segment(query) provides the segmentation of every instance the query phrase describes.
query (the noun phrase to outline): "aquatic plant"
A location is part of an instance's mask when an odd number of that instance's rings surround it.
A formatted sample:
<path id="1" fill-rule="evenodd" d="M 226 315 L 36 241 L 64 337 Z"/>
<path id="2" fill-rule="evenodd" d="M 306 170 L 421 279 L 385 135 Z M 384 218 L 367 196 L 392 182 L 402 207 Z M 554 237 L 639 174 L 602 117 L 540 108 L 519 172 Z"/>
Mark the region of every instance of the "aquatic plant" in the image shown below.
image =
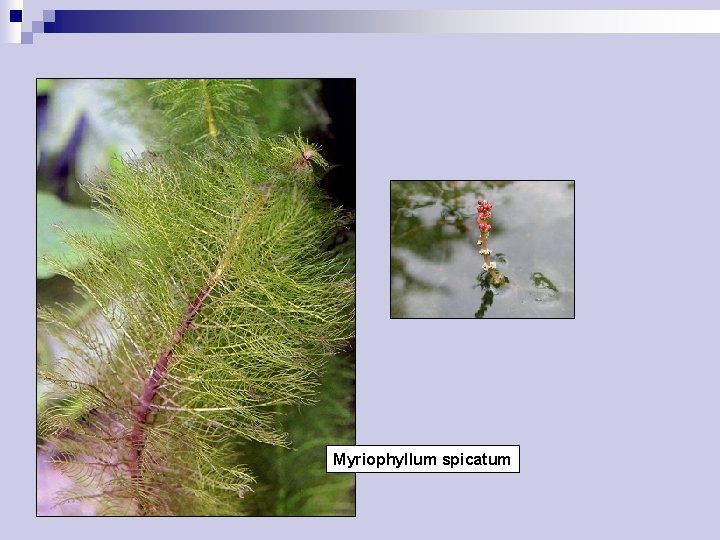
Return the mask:
<path id="1" fill-rule="evenodd" d="M 205 116 L 177 115 L 162 153 L 122 161 L 108 173 L 85 186 L 100 211 L 115 225 L 118 236 L 108 239 L 72 234 L 68 240 L 86 255 L 87 264 L 75 269 L 62 260 L 50 261 L 56 272 L 70 278 L 97 310 L 95 320 L 76 323 L 69 307 L 38 308 L 40 323 L 53 332 L 64 353 L 54 368 L 40 371 L 52 405 L 40 412 L 38 433 L 54 453 L 54 462 L 77 483 L 57 501 L 93 500 L 99 513 L 154 515 L 222 515 L 247 513 L 241 504 L 255 486 L 256 476 L 237 450 L 255 441 L 266 447 L 288 447 L 291 426 L 280 422 L 282 407 L 315 403 L 327 362 L 346 347 L 353 334 L 354 281 L 347 268 L 350 260 L 328 249 L 347 216 L 332 206 L 317 186 L 327 164 L 316 147 L 299 135 L 264 138 L 246 137 L 232 111 L 220 106 L 235 93 L 237 103 L 244 97 L 237 81 L 195 81 L 154 83 L 149 90 L 164 98 L 150 101 L 165 107 L 181 103 L 190 111 L 205 111 Z"/>
<path id="2" fill-rule="evenodd" d="M 476 243 L 481 246 L 479 252 L 483 257 L 483 270 L 487 271 L 493 284 L 498 285 L 502 284 L 505 280 L 504 276 L 497 271 L 496 266 L 496 262 L 491 261 L 490 256 L 493 252 L 489 248 L 487 243 L 492 227 L 489 221 L 492 216 L 492 205 L 488 200 L 478 200 L 477 210 L 478 214 L 477 221 L 480 232 L 480 237 Z"/>

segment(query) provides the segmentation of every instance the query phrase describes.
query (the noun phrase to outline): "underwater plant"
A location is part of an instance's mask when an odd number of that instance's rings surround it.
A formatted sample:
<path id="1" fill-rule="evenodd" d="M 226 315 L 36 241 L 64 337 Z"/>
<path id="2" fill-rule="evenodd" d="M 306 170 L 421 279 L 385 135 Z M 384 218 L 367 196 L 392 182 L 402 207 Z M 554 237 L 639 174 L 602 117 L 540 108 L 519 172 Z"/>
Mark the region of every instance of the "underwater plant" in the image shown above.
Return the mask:
<path id="1" fill-rule="evenodd" d="M 478 201 L 477 211 L 478 213 L 477 221 L 480 232 L 480 237 L 476 243 L 481 246 L 479 252 L 483 257 L 483 270 L 487 271 L 493 284 L 498 285 L 502 284 L 506 279 L 497 270 L 496 262 L 491 261 L 490 256 L 493 252 L 489 248 L 487 243 L 492 225 L 488 222 L 492 215 L 492 209 L 493 205 L 485 199 Z"/>
<path id="2" fill-rule="evenodd" d="M 99 513 L 129 515 L 232 515 L 248 513 L 242 502 L 251 497 L 258 477 L 244 458 L 250 451 L 267 456 L 254 443 L 264 448 L 290 447 L 284 406 L 312 405 L 325 385 L 326 364 L 350 344 L 354 331 L 354 283 L 350 259 L 331 247 L 338 231 L 350 219 L 318 189 L 320 174 L 328 166 L 318 148 L 300 136 L 248 137 L 236 110 L 221 106 L 227 102 L 242 103 L 245 87 L 236 81 L 187 80 L 147 83 L 151 104 L 173 113 L 161 153 L 149 153 L 142 159 L 125 159 L 105 175 L 85 184 L 98 209 L 114 224 L 118 234 L 110 239 L 71 234 L 67 240 L 87 255 L 87 264 L 75 269 L 62 260 L 49 261 L 57 273 L 71 279 L 95 309 L 95 318 L 77 323 L 68 306 L 38 307 L 38 320 L 53 334 L 63 353 L 56 366 L 38 373 L 48 389 L 49 407 L 39 413 L 39 437 L 52 449 L 54 463 L 76 482 L 57 502 L 93 500 Z"/>

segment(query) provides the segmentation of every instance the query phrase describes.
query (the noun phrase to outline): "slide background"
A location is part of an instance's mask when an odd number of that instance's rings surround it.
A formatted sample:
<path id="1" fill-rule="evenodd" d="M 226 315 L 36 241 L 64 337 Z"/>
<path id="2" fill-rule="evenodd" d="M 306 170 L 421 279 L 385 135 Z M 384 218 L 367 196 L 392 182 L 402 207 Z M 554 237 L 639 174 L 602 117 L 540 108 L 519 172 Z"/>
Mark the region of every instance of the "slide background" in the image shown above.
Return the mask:
<path id="1" fill-rule="evenodd" d="M 720 121 L 720 35 L 168 35 L 39 35 L 33 45 L 0 45 L 4 81 L 2 105 L 3 172 L 6 207 L 1 216 L 6 259 L 2 266 L 5 307 L 1 314 L 6 344 L 4 477 L 7 527 L 51 538 L 125 538 L 129 536 L 269 538 L 465 537 L 512 538 L 717 538 L 718 367 L 717 362 L 717 221 Z M 35 77 L 356 77 L 358 121 L 357 240 L 357 444 L 521 444 L 522 472 L 516 475 L 375 474 L 357 476 L 357 518 L 115 520 L 34 518 L 34 440 L 35 142 L 34 121 Z M 478 179 L 576 179 L 576 320 L 389 320 L 389 180 L 401 178 Z M 451 6 L 410 0 L 392 3 L 313 2 L 303 8 L 614 8 L 717 7 L 716 2 L 456 2 Z M 173 3 L 172 8 L 298 8 L 297 2 Z M 32 10 L 98 7 L 96 2 L 33 2 Z M 115 3 L 114 8 L 163 8 L 166 4 L 148 1 Z"/>

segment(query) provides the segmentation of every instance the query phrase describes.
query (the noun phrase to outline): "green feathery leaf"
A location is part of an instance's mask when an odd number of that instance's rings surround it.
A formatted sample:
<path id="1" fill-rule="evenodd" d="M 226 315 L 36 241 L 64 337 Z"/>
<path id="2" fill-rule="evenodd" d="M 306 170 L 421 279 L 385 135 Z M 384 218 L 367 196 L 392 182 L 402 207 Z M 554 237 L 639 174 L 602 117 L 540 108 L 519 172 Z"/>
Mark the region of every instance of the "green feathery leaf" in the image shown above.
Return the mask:
<path id="1" fill-rule="evenodd" d="M 43 373 L 58 399 L 41 416 L 41 432 L 57 450 L 58 462 L 78 484 L 65 500 L 96 499 L 101 512 L 113 514 L 237 514 L 238 495 L 252 489 L 253 475 L 234 458 L 235 442 L 242 439 L 283 446 L 289 441 L 277 427 L 276 414 L 278 405 L 312 403 L 325 356 L 343 348 L 352 335 L 354 286 L 340 262 L 325 250 L 343 217 L 327 204 L 314 185 L 315 169 L 324 163 L 317 150 L 299 136 L 276 139 L 247 139 L 228 144 L 218 143 L 203 153 L 189 155 L 172 152 L 150 160 L 128 161 L 88 188 L 104 215 L 116 225 L 118 238 L 69 237 L 75 249 L 86 254 L 88 263 L 79 269 L 56 262 L 55 271 L 72 279 L 99 308 L 99 320 L 76 323 L 65 309 L 40 309 L 39 318 L 63 331 L 56 333 L 66 353 L 55 373 Z M 217 118 L 220 133 L 225 124 Z"/>
<path id="2" fill-rule="evenodd" d="M 206 141 L 213 143 L 229 140 L 233 137 L 256 134 L 256 128 L 246 114 L 245 95 L 255 89 L 249 81 L 240 79 L 160 79 L 147 82 L 151 90 L 150 101 L 163 114 L 169 139 L 177 147 L 191 148 Z"/>

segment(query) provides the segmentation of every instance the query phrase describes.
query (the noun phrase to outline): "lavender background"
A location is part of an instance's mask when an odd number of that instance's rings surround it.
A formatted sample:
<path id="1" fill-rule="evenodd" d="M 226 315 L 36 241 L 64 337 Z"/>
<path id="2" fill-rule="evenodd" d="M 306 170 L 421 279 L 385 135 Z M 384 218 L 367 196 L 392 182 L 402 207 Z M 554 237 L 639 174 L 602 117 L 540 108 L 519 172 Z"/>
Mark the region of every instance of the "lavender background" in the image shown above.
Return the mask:
<path id="1" fill-rule="evenodd" d="M 51 538 L 205 537 L 278 538 L 458 537 L 517 538 L 717 538 L 718 416 L 716 213 L 719 174 L 720 74 L 717 68 L 720 36 L 348 35 L 112 35 L 42 36 L 31 46 L 0 45 L 4 77 L 2 139 L 6 209 L 0 215 L 7 258 L 3 265 L 5 360 L 4 460 L 7 527 Z M 251 519 L 35 519 L 34 385 L 35 203 L 34 92 L 36 77 L 221 76 L 266 77 L 358 77 L 357 444 L 521 444 L 523 467 L 519 475 L 378 474 L 357 476 L 357 518 Z M 389 188 L 390 178 L 576 178 L 576 320 L 389 320 Z M 595 2 L 457 2 L 451 7 L 708 7 L 716 2 L 636 2 Z M 37 9 L 96 7 L 95 2 L 39 2 Z M 387 7 L 429 7 L 440 3 L 405 1 Z M 126 2 L 122 7 L 161 7 L 160 2 Z M 335 2 L 313 2 L 305 8 L 337 7 Z M 198 7 L 192 2 L 173 2 L 174 9 Z M 266 2 L 247 2 L 247 7 L 272 7 Z M 292 2 L 276 2 L 277 7 L 298 7 Z"/>

